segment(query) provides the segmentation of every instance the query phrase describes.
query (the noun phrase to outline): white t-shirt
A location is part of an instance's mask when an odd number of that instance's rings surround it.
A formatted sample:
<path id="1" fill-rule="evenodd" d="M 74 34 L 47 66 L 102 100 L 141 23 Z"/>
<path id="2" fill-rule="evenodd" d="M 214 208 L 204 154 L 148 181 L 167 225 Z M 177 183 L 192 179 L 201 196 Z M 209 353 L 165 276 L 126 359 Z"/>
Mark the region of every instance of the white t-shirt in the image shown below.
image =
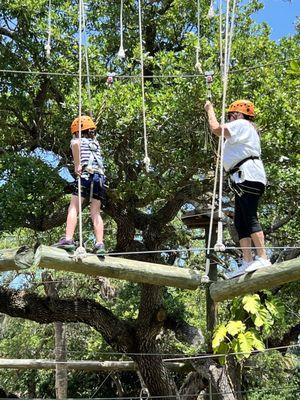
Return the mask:
<path id="1" fill-rule="evenodd" d="M 226 139 L 224 145 L 224 156 L 223 161 L 225 170 L 228 171 L 239 162 L 248 157 L 252 156 L 256 156 L 260 157 L 261 153 L 260 140 L 258 133 L 252 123 L 244 119 L 239 119 L 225 124 L 225 126 L 228 130 L 230 134 L 230 138 Z M 231 179 L 236 183 L 240 183 L 246 180 L 251 181 L 260 182 L 266 185 L 266 176 L 262 161 L 259 158 L 254 160 L 248 160 L 239 167 L 241 173 L 237 172 L 231 175 Z"/>

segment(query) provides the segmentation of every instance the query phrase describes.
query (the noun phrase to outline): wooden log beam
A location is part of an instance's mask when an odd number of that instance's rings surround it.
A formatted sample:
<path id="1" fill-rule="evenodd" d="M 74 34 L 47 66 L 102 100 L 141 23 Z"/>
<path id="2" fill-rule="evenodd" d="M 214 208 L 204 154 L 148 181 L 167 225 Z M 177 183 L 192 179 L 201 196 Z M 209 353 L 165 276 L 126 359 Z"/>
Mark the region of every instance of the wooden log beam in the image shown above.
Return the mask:
<path id="1" fill-rule="evenodd" d="M 100 260 L 96 255 L 89 254 L 86 258 L 78 261 L 70 254 L 64 250 L 52 247 L 42 245 L 36 250 L 34 263 L 37 268 L 52 269 L 70 272 L 80 273 L 92 276 L 102 276 L 110 278 L 120 279 L 138 283 L 144 283 L 163 286 L 170 286 L 185 289 L 190 289 L 194 290 L 198 288 L 202 277 L 198 271 L 166 265 L 158 264 L 108 256 L 106 256 L 104 260 Z"/>
<path id="2" fill-rule="evenodd" d="M 59 364 L 70 370 L 99 371 L 114 371 L 118 372 L 127 371 L 135 371 L 138 369 L 136 363 L 132 361 L 105 361 L 101 362 L 97 361 L 92 361 L 80 360 L 78 361 L 73 361 L 59 362 Z M 16 369 L 20 370 L 37 369 L 55 369 L 57 363 L 55 360 L 35 359 L 0 359 L 0 369 Z M 190 363 L 174 362 L 165 362 L 166 367 L 171 371 L 186 372 L 193 370 L 193 368 Z"/>
<path id="3" fill-rule="evenodd" d="M 6 249 L 0 249 L 0 271 L 10 271 L 30 268 L 32 266 L 34 259 L 34 255 L 33 250 L 27 247 L 28 246 L 24 246 L 20 248 Z"/>
<path id="4" fill-rule="evenodd" d="M 300 280 L 300 258 L 296 258 L 294 259 L 279 263 L 252 273 L 245 274 L 241 276 L 230 280 L 213 283 L 210 287 L 210 295 L 215 302 L 221 301 L 250 293 L 254 293 L 260 290 L 267 289 L 282 285 L 289 282 Z"/>

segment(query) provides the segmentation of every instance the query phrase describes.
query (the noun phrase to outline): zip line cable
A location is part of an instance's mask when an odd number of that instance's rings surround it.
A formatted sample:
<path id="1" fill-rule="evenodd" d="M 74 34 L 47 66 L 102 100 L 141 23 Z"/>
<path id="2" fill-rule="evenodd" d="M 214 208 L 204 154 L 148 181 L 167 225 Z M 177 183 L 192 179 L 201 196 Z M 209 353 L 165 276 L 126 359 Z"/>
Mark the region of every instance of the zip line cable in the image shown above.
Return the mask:
<path id="1" fill-rule="evenodd" d="M 143 161 L 145 165 L 146 172 L 148 173 L 150 170 L 150 159 L 148 155 L 148 141 L 147 137 L 146 114 L 145 96 L 144 77 L 144 53 L 143 48 L 142 25 L 142 13 L 141 0 L 138 0 L 139 22 L 139 35 L 140 53 L 140 57 L 141 79 L 142 101 L 143 126 L 144 148 L 144 157 Z"/>
<path id="2" fill-rule="evenodd" d="M 138 356 L 151 356 L 155 357 L 160 356 L 179 356 L 175 358 L 166 358 L 161 361 L 166 362 L 178 362 L 186 360 L 203 360 L 236 355 L 253 354 L 261 354 L 268 353 L 272 351 L 276 351 L 294 349 L 300 347 L 300 343 L 270 348 L 266 348 L 262 350 L 255 350 L 248 352 L 234 352 L 225 354 L 204 354 L 197 356 L 189 356 L 181 357 L 185 354 L 179 353 L 165 353 L 159 352 L 155 353 L 129 352 L 115 352 L 111 351 L 105 352 L 97 352 L 97 354 L 102 355 L 112 356 L 112 355 L 125 357 Z M 67 354 L 75 354 L 79 352 L 75 350 L 71 350 L 67 349 Z M 56 350 L 51 350 L 49 349 L 48 353 L 53 354 Z M 109 361 L 119 361 L 117 360 L 106 360 Z M 56 348 L 61 349 L 61 345 Z M 77 361 L 76 359 L 71 361 Z M 25 349 L 28 350 L 28 348 Z"/>
<path id="3" fill-rule="evenodd" d="M 0 69 L 0 73 L 6 74 L 17 74 L 40 75 L 59 76 L 74 77 L 78 77 L 78 73 L 57 72 L 43 71 L 20 70 L 6 69 Z M 233 69 L 227 72 L 229 74 L 242 73 L 261 68 L 265 68 L 273 66 L 280 65 L 288 63 L 292 61 L 300 61 L 300 57 L 296 58 L 290 58 L 280 61 L 276 62 L 262 63 L 258 65 L 250 66 L 238 69 Z M 205 77 L 205 74 L 192 74 L 184 73 L 182 74 L 166 75 L 158 74 L 148 75 L 144 75 L 144 78 L 151 79 L 167 79 L 188 78 L 186 79 Z M 142 75 L 118 75 L 114 75 L 114 79 L 133 79 L 140 80 Z M 107 79 L 107 75 L 99 74 L 90 74 L 90 78 L 97 79 Z M 85 77 L 88 75 L 83 73 L 82 76 Z"/>

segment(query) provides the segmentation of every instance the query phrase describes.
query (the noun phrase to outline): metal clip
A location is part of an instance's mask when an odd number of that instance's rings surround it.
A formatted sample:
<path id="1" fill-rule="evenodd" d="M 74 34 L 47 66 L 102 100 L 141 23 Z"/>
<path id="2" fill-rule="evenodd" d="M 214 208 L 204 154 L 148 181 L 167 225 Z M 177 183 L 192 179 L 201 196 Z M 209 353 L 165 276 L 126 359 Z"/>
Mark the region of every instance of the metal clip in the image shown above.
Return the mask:
<path id="1" fill-rule="evenodd" d="M 207 97 L 210 101 L 212 99 L 211 86 L 213 79 L 214 71 L 205 71 L 204 73 L 206 82 L 207 92 Z"/>

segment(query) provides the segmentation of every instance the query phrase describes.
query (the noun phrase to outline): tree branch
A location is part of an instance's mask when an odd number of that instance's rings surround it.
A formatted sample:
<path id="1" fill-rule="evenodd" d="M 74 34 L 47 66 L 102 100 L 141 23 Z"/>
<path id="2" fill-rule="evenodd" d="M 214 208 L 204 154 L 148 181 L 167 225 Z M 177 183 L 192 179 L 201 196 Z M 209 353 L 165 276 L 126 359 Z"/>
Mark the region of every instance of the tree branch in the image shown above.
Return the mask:
<path id="1" fill-rule="evenodd" d="M 129 352 L 134 348 L 134 337 L 133 330 L 123 321 L 121 321 L 114 316 L 110 310 L 91 300 L 83 299 L 59 299 L 39 296 L 34 293 L 28 293 L 0 287 L 0 312 L 15 317 L 28 319 L 42 324 L 46 324 L 54 322 L 82 322 L 92 327 L 102 334 L 105 340 L 120 351 Z"/>

